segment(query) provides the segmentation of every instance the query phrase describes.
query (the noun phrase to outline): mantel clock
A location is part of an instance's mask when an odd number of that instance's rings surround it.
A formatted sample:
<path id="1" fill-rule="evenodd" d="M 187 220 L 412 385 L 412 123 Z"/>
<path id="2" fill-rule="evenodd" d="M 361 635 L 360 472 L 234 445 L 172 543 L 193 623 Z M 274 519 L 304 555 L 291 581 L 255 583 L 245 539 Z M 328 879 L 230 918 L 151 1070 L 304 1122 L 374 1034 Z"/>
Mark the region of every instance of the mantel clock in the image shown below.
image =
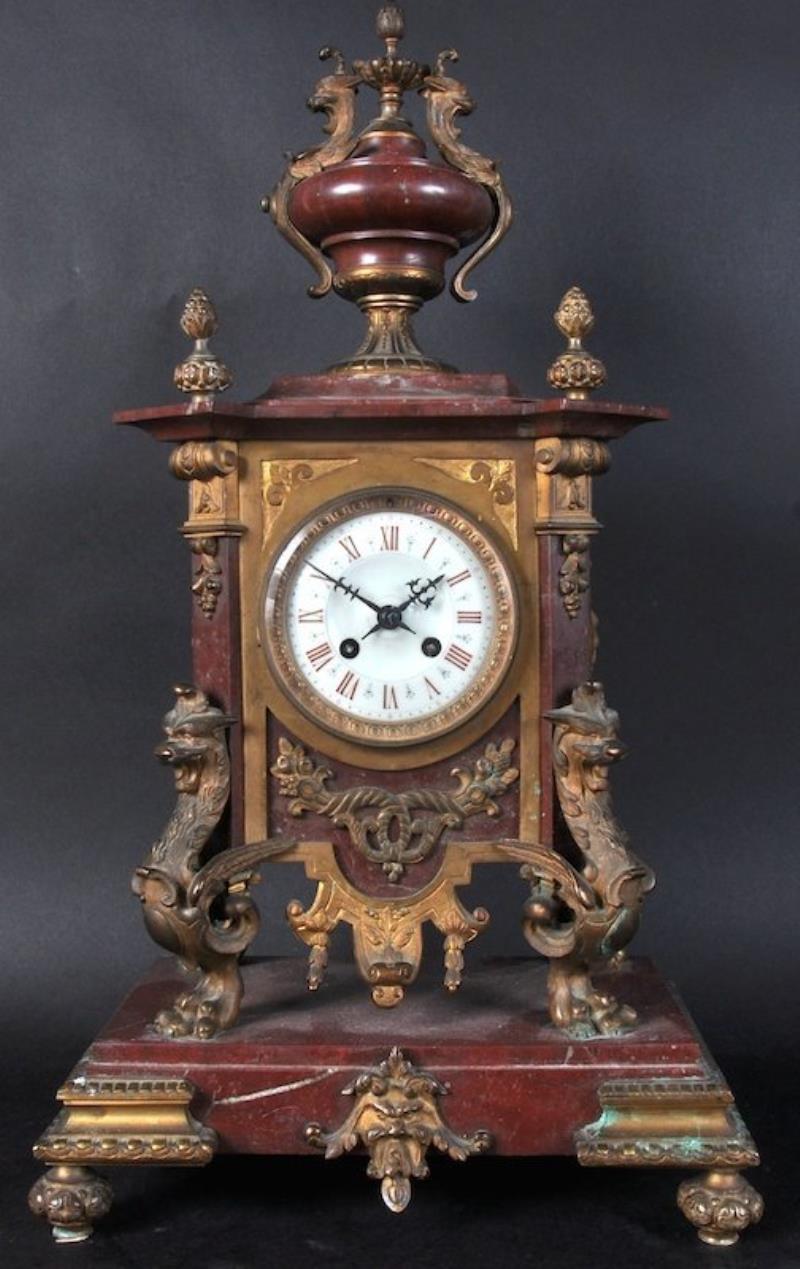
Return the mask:
<path id="1" fill-rule="evenodd" d="M 110 1188 L 90 1164 L 206 1164 L 217 1151 L 269 1154 L 364 1151 L 389 1209 L 403 1211 L 434 1146 L 459 1160 L 486 1150 L 505 1155 L 574 1154 L 585 1166 L 696 1166 L 699 1176 L 681 1183 L 678 1204 L 707 1244 L 726 1245 L 761 1214 L 761 1199 L 740 1173 L 759 1159 L 725 1084 L 676 998 L 650 964 L 626 955 L 654 876 L 632 850 L 611 808 L 609 773 L 625 752 L 615 714 L 593 674 L 596 628 L 589 587 L 593 481 L 609 467 L 609 443 L 666 411 L 596 399 L 606 370 L 584 345 L 594 319 L 584 292 L 570 288 L 554 316 L 567 345 L 549 368 L 550 396 L 525 397 L 501 374 L 468 374 L 437 362 L 416 344 L 413 313 L 444 289 L 449 261 L 455 299 L 473 301 L 472 274 L 510 228 L 512 207 L 498 166 L 462 141 L 460 123 L 474 106 L 447 50 L 430 66 L 401 57 L 402 12 L 389 3 L 377 15 L 382 54 L 350 65 L 335 48 L 308 104 L 325 116 L 323 142 L 292 158 L 264 209 L 313 270 L 312 297 L 334 292 L 362 310 L 367 329 L 356 353 L 319 374 L 277 379 L 263 397 L 242 405 L 222 398 L 232 375 L 210 346 L 218 322 L 210 299 L 195 289 L 181 319 L 192 346 L 174 378 L 186 401 L 116 416 L 171 444 L 171 472 L 188 486 L 189 514 L 182 528 L 191 553 L 193 684 L 177 686 L 157 755 L 175 773 L 176 810 L 132 879 L 150 936 L 179 961 L 163 960 L 134 990 L 58 1094 L 64 1107 L 34 1149 L 49 1168 L 30 1195 L 60 1241 L 85 1238 L 110 1205 Z M 260 924 L 251 887 L 287 863 L 301 865 L 317 889 L 310 903 L 291 902 L 285 914 L 307 957 L 243 960 Z M 523 932 L 507 930 L 508 959 L 482 964 L 472 945 L 490 920 L 488 906 L 466 907 L 463 886 L 479 892 L 486 863 L 510 865 L 520 876 Z M 435 159 L 402 110 L 407 94 L 421 94 Z M 351 928 L 355 965 L 329 962 L 331 935 L 340 924 Z M 379 113 L 363 127 L 356 123 L 356 93 L 376 89 Z M 439 932 L 441 963 L 422 966 L 424 926 Z"/>

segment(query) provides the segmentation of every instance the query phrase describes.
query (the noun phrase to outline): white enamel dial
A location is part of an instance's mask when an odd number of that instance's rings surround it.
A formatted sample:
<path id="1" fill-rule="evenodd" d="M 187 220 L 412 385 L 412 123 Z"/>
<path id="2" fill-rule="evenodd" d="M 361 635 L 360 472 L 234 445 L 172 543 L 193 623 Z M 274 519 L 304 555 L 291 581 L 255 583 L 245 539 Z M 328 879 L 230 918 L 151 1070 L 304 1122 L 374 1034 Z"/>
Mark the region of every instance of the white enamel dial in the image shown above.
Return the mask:
<path id="1" fill-rule="evenodd" d="M 426 495 L 397 489 L 364 493 L 328 507 L 304 525 L 282 552 L 265 592 L 263 625 L 269 657 L 291 696 L 304 711 L 329 729 L 375 743 L 410 743 L 446 732 L 475 713 L 499 685 L 512 656 L 516 630 L 516 608 L 511 578 L 499 554 L 482 530 L 454 506 Z"/>

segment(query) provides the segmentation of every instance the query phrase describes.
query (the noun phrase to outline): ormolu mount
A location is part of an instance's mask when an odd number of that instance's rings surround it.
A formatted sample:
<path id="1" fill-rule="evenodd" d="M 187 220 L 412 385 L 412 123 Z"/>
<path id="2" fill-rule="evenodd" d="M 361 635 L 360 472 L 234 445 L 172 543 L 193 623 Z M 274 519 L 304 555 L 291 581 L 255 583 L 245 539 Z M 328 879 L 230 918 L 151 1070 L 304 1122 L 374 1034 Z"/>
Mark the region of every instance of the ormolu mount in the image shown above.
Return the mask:
<path id="1" fill-rule="evenodd" d="M 335 72 L 320 79 L 308 102 L 310 110 L 327 113 L 326 142 L 291 159 L 284 174 L 264 206 L 288 241 L 309 260 L 319 277 L 308 293 L 318 298 L 333 290 L 358 304 L 369 320 L 366 337 L 353 358 L 330 369 L 350 374 L 373 371 L 449 369 L 424 354 L 416 344 L 410 322 L 414 312 L 444 289 L 446 262 L 466 246 L 478 244 L 452 277 L 451 291 L 458 300 L 469 303 L 477 294 L 465 286 L 468 275 L 494 248 L 511 225 L 512 207 L 496 164 L 462 143 L 456 117 L 470 114 L 475 105 L 465 85 L 445 73 L 446 63 L 458 60 L 453 48 L 439 53 L 434 68 L 396 56 L 404 31 L 403 13 L 391 3 L 379 11 L 376 30 L 386 45 L 384 56 L 347 65 L 339 49 L 324 47 L 319 58 L 334 61 Z M 428 129 L 444 164 L 427 159 L 425 144 L 400 112 L 404 92 L 419 91 L 426 101 Z M 355 94 L 362 84 L 379 92 L 381 113 L 360 132 L 355 133 Z"/>

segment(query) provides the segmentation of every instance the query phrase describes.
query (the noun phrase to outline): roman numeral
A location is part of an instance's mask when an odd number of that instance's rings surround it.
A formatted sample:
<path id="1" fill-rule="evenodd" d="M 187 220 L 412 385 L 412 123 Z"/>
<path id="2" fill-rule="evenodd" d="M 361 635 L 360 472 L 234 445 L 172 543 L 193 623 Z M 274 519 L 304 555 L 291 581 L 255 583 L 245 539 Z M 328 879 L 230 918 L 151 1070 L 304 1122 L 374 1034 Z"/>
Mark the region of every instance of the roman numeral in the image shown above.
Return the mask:
<path id="1" fill-rule="evenodd" d="M 398 707 L 396 692 L 393 686 L 384 684 L 383 689 L 383 709 L 397 709 Z"/>
<path id="2" fill-rule="evenodd" d="M 323 623 L 323 609 L 316 610 L 302 611 L 298 613 L 297 619 L 299 623 Z"/>
<path id="3" fill-rule="evenodd" d="M 315 670 L 319 671 L 327 665 L 333 658 L 333 653 L 329 644 L 326 642 L 315 646 L 307 650 L 307 655 Z"/>
<path id="4" fill-rule="evenodd" d="M 446 654 L 444 659 L 463 671 L 467 668 L 472 659 L 472 654 L 458 645 L 451 645 Z"/>
<path id="5" fill-rule="evenodd" d="M 354 698 L 359 686 L 360 680 L 352 671 L 347 671 L 337 686 L 336 691 L 343 696 L 352 701 Z"/>
<path id="6" fill-rule="evenodd" d="M 441 695 L 440 689 L 428 678 L 424 676 L 424 681 L 428 690 L 428 695 L 429 699 Z"/>
<path id="7" fill-rule="evenodd" d="M 348 536 L 339 541 L 345 551 L 349 559 L 355 560 L 361 557 L 360 552 L 353 539 L 352 536 Z"/>
<path id="8" fill-rule="evenodd" d="M 463 570 L 462 572 L 447 579 L 447 582 L 450 587 L 455 587 L 468 579 L 471 575 L 470 570 Z"/>
<path id="9" fill-rule="evenodd" d="M 381 549 L 387 551 L 395 551 L 399 549 L 399 526 L 390 526 L 388 527 L 381 527 L 381 532 L 382 544 Z"/>
<path id="10" fill-rule="evenodd" d="M 426 550 L 423 555 L 422 559 L 427 559 L 427 558 L 435 543 L 436 543 L 438 539 L 435 535 L 431 540 Z"/>
<path id="11" fill-rule="evenodd" d="M 476 623 L 481 623 L 483 615 L 481 611 L 462 610 L 457 610 L 457 621 L 459 624 Z"/>

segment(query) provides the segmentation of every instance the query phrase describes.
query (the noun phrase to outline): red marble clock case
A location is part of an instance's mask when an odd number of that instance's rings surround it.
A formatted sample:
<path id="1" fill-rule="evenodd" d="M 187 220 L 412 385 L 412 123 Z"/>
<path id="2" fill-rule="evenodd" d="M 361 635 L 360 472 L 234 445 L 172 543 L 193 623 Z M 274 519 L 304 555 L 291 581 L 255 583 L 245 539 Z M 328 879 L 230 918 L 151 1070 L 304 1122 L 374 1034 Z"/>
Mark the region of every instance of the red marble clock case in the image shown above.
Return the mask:
<path id="1" fill-rule="evenodd" d="M 107 1162 L 206 1164 L 217 1151 L 271 1154 L 312 1152 L 327 1141 L 329 1155 L 342 1152 L 335 1128 L 344 1122 L 365 1072 L 385 1071 L 393 1045 L 430 1074 L 431 1086 L 451 1092 L 441 1112 L 463 1137 L 447 1128 L 425 1139 L 460 1157 L 489 1145 L 498 1155 L 575 1153 L 583 1164 L 703 1167 L 705 1176 L 681 1186 L 679 1204 L 707 1242 L 728 1243 L 761 1214 L 760 1198 L 737 1172 L 759 1160 L 725 1085 L 679 1001 L 648 963 L 632 961 L 614 975 L 614 986 L 638 1011 L 638 1023 L 630 1034 L 576 1041 L 548 1021 L 544 966 L 528 956 L 487 965 L 470 964 L 462 990 L 450 998 L 424 974 L 398 1009 L 377 1010 L 351 967 L 332 967 L 323 993 L 303 1004 L 299 967 L 295 961 L 267 960 L 244 965 L 245 1003 L 238 1025 L 210 1040 L 165 1038 L 149 1025 L 159 1008 L 172 1000 L 179 985 L 170 961 L 162 961 L 132 992 L 108 1027 L 98 1036 L 59 1095 L 65 1108 L 34 1150 L 51 1168 L 30 1194 L 33 1209 L 47 1214 L 58 1237 L 85 1237 L 110 1204 L 110 1189 L 83 1165 Z M 169 443 L 292 439 L 312 446 L 335 430 L 337 441 L 455 439 L 461 442 L 584 438 L 611 441 L 642 422 L 666 418 L 664 411 L 599 402 L 521 397 L 499 376 L 415 375 L 412 384 L 390 373 L 350 391 L 326 377 L 279 382 L 268 395 L 248 405 L 214 402 L 127 412 L 115 417 Z M 563 528 L 537 534 L 542 706 L 560 706 L 591 672 L 591 608 L 588 592 L 578 617 L 570 617 L 562 600 Z M 216 558 L 222 583 L 212 620 L 196 607 L 192 626 L 195 684 L 235 719 L 241 712 L 241 636 L 238 604 L 240 536 L 234 531 L 220 536 Z M 542 839 L 558 842 L 562 831 L 553 803 L 551 724 L 543 719 L 541 735 Z M 231 729 L 232 793 L 226 836 L 240 842 L 244 817 L 241 738 Z M 408 1199 L 384 1174 L 384 1198 L 398 1211 Z M 415 1176 L 427 1174 L 423 1149 Z M 370 1174 L 382 1175 L 373 1157 Z"/>

